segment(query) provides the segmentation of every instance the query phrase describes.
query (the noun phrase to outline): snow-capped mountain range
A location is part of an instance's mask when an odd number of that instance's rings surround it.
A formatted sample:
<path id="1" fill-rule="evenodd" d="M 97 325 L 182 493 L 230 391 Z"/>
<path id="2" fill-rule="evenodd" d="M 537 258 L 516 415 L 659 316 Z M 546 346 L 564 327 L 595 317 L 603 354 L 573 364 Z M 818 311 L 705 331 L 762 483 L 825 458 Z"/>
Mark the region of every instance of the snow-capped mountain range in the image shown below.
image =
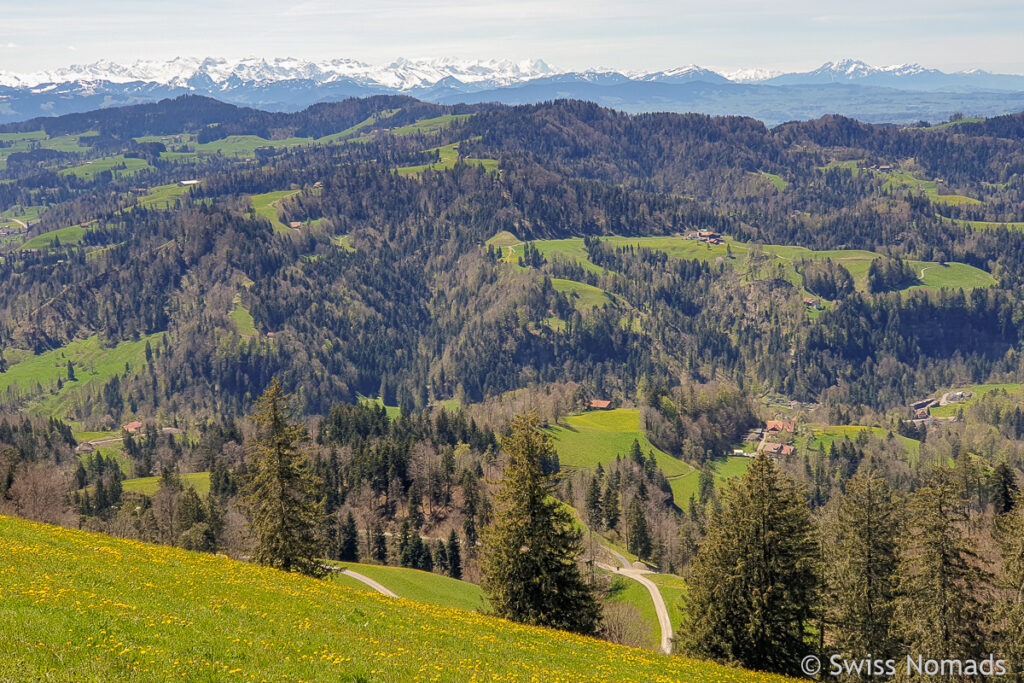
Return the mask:
<path id="1" fill-rule="evenodd" d="M 717 72 L 694 64 L 657 71 L 620 71 L 612 69 L 592 69 L 581 72 L 556 69 L 540 59 L 517 61 L 506 60 L 400 59 L 385 65 L 375 65 L 344 58 L 321 61 L 309 61 L 292 58 L 247 58 L 231 60 L 220 58 L 177 58 L 166 61 L 140 60 L 127 66 L 106 60 L 33 73 L 0 72 L 0 85 L 12 88 L 36 88 L 47 85 L 71 83 L 143 83 L 186 88 L 196 81 L 227 85 L 233 83 L 266 84 L 288 81 L 311 81 L 321 84 L 349 81 L 366 86 L 403 92 L 432 87 L 451 78 L 463 85 L 485 84 L 498 87 L 519 84 L 546 77 L 571 75 L 582 80 L 601 80 L 613 76 L 644 82 L 680 82 L 691 81 L 782 84 L 858 83 L 875 82 L 896 85 L 899 81 L 928 77 L 939 86 L 944 77 L 958 82 L 966 80 L 1007 79 L 1006 85 L 1018 80 L 1024 84 L 1024 76 L 1003 76 L 979 70 L 948 73 L 914 64 L 902 64 L 876 67 L 857 60 L 831 61 L 812 71 L 785 73 L 775 70 L 759 68 Z"/>
<path id="2" fill-rule="evenodd" d="M 858 60 L 831 61 L 812 71 L 786 73 L 760 68 L 720 72 L 694 65 L 651 71 L 623 71 L 612 69 L 564 70 L 540 60 L 399 59 L 380 66 L 346 58 L 312 61 L 293 58 L 250 58 L 238 59 L 180 57 L 170 60 L 141 60 L 128 65 L 105 61 L 33 73 L 14 73 L 0 69 L 0 123 L 106 107 L 148 102 L 189 93 L 213 97 L 231 103 L 271 110 L 294 111 L 318 102 L 381 94 L 404 94 L 439 103 L 479 102 L 528 103 L 557 98 L 586 99 L 627 111 L 696 111 L 714 114 L 745 114 L 770 122 L 837 112 L 877 121 L 905 122 L 957 112 L 986 115 L 1024 110 L 1024 76 L 995 74 L 979 70 L 948 73 L 914 64 L 875 67 Z"/>

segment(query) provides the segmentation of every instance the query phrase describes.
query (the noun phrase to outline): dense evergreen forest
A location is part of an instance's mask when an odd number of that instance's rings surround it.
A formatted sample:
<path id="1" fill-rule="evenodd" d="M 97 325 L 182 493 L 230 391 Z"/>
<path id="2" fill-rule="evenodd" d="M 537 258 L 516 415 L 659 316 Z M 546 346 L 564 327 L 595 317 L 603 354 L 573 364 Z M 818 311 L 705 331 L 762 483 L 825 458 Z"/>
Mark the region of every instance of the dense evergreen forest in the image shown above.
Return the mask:
<path id="1" fill-rule="evenodd" d="M 1024 278 L 1024 238 L 1019 230 L 1024 154 L 1009 122 L 931 129 L 872 126 L 834 116 L 767 129 L 755 120 L 694 115 L 626 115 L 571 100 L 526 107 L 442 108 L 401 98 L 382 97 L 314 107 L 298 114 L 263 114 L 197 98 L 8 125 L 5 137 L 41 126 L 49 136 L 79 135 L 80 152 L 8 158 L 0 206 L 12 216 L 22 207 L 42 207 L 27 236 L 55 234 L 44 249 L 22 248 L 8 240 L 0 267 L 3 349 L 42 352 L 97 334 L 105 347 L 164 331 L 152 359 L 117 376 L 119 398 L 82 401 L 73 414 L 84 419 L 121 418 L 122 413 L 245 411 L 272 375 L 279 375 L 309 414 L 324 414 L 336 403 L 387 392 L 388 402 L 416 409 L 451 397 L 470 404 L 539 382 L 578 381 L 595 395 L 630 396 L 640 380 L 672 386 L 685 376 L 704 381 L 726 375 L 741 386 L 785 393 L 797 399 L 885 409 L 955 379 L 981 380 L 1018 374 L 1019 302 L 1015 291 Z M 753 247 L 745 258 L 677 258 L 661 250 L 605 244 L 600 237 L 674 235 L 706 229 Z M 247 158 L 218 152 L 169 158 L 154 137 L 191 134 L 199 146 L 241 135 L 310 140 L 354 127 L 358 135 L 346 144 L 266 145 Z M 875 251 L 865 286 L 855 287 L 840 257 L 799 266 L 802 282 L 771 273 L 780 261 L 755 249 L 758 244 L 786 244 L 821 250 L 858 249 Z M 921 281 L 911 261 L 967 264 L 992 274 L 996 285 L 987 289 L 904 292 Z M 484 243 L 505 231 L 522 242 L 588 237 L 584 259 L 536 256 L 511 266 Z M 116 152 L 149 160 L 144 171 L 83 176 L 59 170 Z M 195 176 L 203 181 L 165 204 L 140 203 L 140 189 Z M 587 310 L 551 280 L 571 280 L 605 290 L 608 305 Z M 291 191 L 270 208 L 280 225 L 304 225 L 286 235 L 248 206 L 250 195 Z M 237 294 L 258 334 L 240 334 L 227 314 Z M 802 290 L 832 302 L 812 321 L 793 296 Z M 439 151 L 455 143 L 460 163 L 442 163 Z M 935 195 L 913 184 L 943 176 Z M 59 240 L 69 226 L 82 226 L 81 234 Z M 901 176 L 869 169 L 898 166 Z M 781 191 L 763 173 L 785 180 Z M 944 194 L 971 200 L 943 202 Z M 491 169 L 473 160 L 495 159 Z"/>
<path id="2" fill-rule="evenodd" d="M 882 127 L 833 116 L 769 128 L 750 118 L 668 114 L 627 115 L 574 100 L 527 106 L 436 106 L 396 96 L 318 105 L 297 114 L 266 113 L 187 96 L 172 101 L 6 125 L 0 133 L 0 417 L 0 511 L 194 549 L 248 556 L 256 427 L 247 417 L 275 377 L 296 411 L 296 440 L 310 457 L 309 496 L 319 502 L 318 533 L 330 560 L 369 559 L 482 580 L 478 544 L 493 515 L 512 417 L 532 409 L 544 431 L 588 407 L 629 407 L 640 422 L 633 444 L 596 468 L 564 467 L 545 445 L 537 476 L 593 530 L 660 568 L 694 577 L 697 601 L 714 599 L 715 558 L 732 558 L 722 520 L 741 519 L 757 485 L 776 492 L 782 523 L 799 526 L 800 553 L 825 541 L 853 545 L 863 496 L 879 494 L 898 509 L 883 533 L 924 544 L 915 529 L 954 539 L 971 568 L 957 585 L 985 619 L 971 640 L 1020 648 L 1007 634 L 1021 613 L 997 608 L 1020 582 L 1018 487 L 1024 455 L 1024 423 L 1017 393 L 996 389 L 938 422 L 918 420 L 908 404 L 951 387 L 1024 381 L 1024 115 L 944 126 Z M 874 428 L 806 442 L 758 465 L 741 487 L 724 491 L 715 468 L 781 407 L 797 422 Z M 849 575 L 833 575 L 802 567 L 786 657 L 817 627 L 837 642 L 857 637 L 853 612 L 835 593 Z M 883 580 L 908 584 L 885 599 L 906 637 L 864 641 L 894 651 L 927 641 L 925 620 L 908 601 L 919 573 L 892 557 Z M 695 654 L 785 671 L 767 652 L 730 650 L 736 644 L 680 642 Z M 678 461 L 700 482 L 688 500 L 678 498 Z M 124 490 L 125 478 L 158 477 L 148 493 Z M 183 477 L 209 472 L 209 495 L 199 496 Z M 91 447 L 95 434 L 114 434 L 118 452 Z M 931 514 L 930 500 L 956 498 L 957 510 Z M 694 623 L 692 633 L 721 632 L 722 623 Z"/>

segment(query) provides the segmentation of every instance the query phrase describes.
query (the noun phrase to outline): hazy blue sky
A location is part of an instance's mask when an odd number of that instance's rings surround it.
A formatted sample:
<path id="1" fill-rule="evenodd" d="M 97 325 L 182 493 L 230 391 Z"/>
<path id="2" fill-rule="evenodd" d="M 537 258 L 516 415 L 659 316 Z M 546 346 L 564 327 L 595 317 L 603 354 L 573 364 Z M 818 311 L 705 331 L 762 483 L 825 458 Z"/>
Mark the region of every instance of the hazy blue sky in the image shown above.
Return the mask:
<path id="1" fill-rule="evenodd" d="M 228 2 L 224 0 L 46 0 L 35 2 L 0 0 L 0 71 L 31 71 L 106 58 L 116 61 L 180 56 L 291 56 L 301 58 L 350 57 L 378 64 L 399 57 L 542 58 L 562 68 L 613 67 L 627 69 L 656 69 L 691 63 L 726 69 L 763 66 L 791 70 L 812 68 L 829 59 L 853 57 L 875 64 L 914 62 L 947 70 L 977 67 L 1000 72 L 1024 73 L 1024 2 L 1017 0 L 734 0 L 628 2 L 604 0 L 320 0 Z"/>

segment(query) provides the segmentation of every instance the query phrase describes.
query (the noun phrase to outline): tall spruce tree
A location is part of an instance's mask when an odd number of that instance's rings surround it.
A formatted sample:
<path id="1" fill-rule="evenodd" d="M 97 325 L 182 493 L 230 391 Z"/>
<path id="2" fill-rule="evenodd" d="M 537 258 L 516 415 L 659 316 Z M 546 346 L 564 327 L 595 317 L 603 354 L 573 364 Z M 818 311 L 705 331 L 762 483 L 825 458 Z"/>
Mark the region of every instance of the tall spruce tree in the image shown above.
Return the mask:
<path id="1" fill-rule="evenodd" d="M 810 511 L 798 487 L 763 452 L 755 459 L 744 476 L 725 490 L 722 510 L 710 517 L 707 535 L 693 563 L 685 620 L 678 631 L 683 651 L 696 656 L 737 663 L 749 669 L 797 674 L 802 657 L 809 652 L 809 639 L 819 587 L 818 544 Z"/>
<path id="2" fill-rule="evenodd" d="M 355 562 L 359 561 L 358 543 L 358 534 L 356 522 L 351 511 L 348 511 L 347 516 L 340 521 L 338 532 L 338 547 L 337 556 L 339 560 L 344 561 Z"/>
<path id="3" fill-rule="evenodd" d="M 454 529 L 452 529 L 449 535 L 447 544 L 448 572 L 450 576 L 457 579 L 461 579 L 462 573 L 461 550 L 458 538 Z"/>
<path id="4" fill-rule="evenodd" d="M 257 434 L 250 444 L 247 453 L 250 476 L 244 489 L 243 504 L 248 514 L 250 531 L 255 541 L 253 559 L 258 563 L 289 571 L 296 571 L 311 575 L 322 575 L 323 568 L 316 558 L 321 556 L 323 544 L 319 534 L 323 506 L 316 496 L 317 485 L 306 456 L 299 446 L 307 437 L 305 427 L 291 422 L 292 412 L 288 403 L 289 399 L 276 377 L 258 401 L 252 420 L 257 427 Z"/>
<path id="5" fill-rule="evenodd" d="M 827 586 L 826 603 L 826 620 L 829 628 L 828 639 L 838 652 L 849 654 L 857 653 L 886 659 L 898 652 L 898 641 L 893 638 L 891 629 L 896 587 L 897 537 L 899 530 L 899 508 L 885 480 L 872 474 L 860 472 L 847 483 L 845 494 L 834 500 L 825 524 L 823 542 Z"/>
<path id="6" fill-rule="evenodd" d="M 908 516 L 900 539 L 899 588 L 894 621 L 894 632 L 904 639 L 907 652 L 927 658 L 953 657 L 963 659 L 983 656 L 983 628 L 985 614 L 979 598 L 985 577 L 977 565 L 976 556 L 966 533 L 967 501 L 959 496 L 960 488 L 953 471 L 940 467 L 934 472 L 928 485 L 911 495 L 908 502 Z"/>
<path id="7" fill-rule="evenodd" d="M 1024 506 L 1019 502 L 1012 507 L 1011 512 L 998 519 L 996 523 L 996 536 L 999 543 L 1002 564 L 1001 587 L 1006 593 L 999 614 L 1001 625 L 997 638 L 999 654 L 1012 664 L 1013 672 L 1009 680 L 1020 682 L 1024 680 Z"/>
<path id="8" fill-rule="evenodd" d="M 1012 510 L 1016 502 L 1018 487 L 1013 470 L 1006 462 L 1000 462 L 993 470 L 991 477 L 992 501 L 996 514 L 1006 514 Z"/>
<path id="9" fill-rule="evenodd" d="M 591 588 L 581 574 L 577 561 L 582 549 L 582 536 L 566 507 L 551 495 L 556 485 L 552 476 L 545 474 L 543 463 L 553 460 L 554 450 L 546 436 L 539 431 L 540 420 L 535 413 L 515 417 L 511 426 L 511 432 L 502 445 L 508 459 L 496 498 L 496 510 L 491 524 L 485 528 L 482 537 L 481 568 L 484 575 L 483 586 L 493 614 L 519 622 L 552 627 L 585 634 L 596 632 L 600 619 L 600 606 Z"/>
<path id="10" fill-rule="evenodd" d="M 630 506 L 627 522 L 629 530 L 629 537 L 628 550 L 642 560 L 650 559 L 652 551 L 652 541 L 642 503 L 638 497 L 633 500 Z"/>

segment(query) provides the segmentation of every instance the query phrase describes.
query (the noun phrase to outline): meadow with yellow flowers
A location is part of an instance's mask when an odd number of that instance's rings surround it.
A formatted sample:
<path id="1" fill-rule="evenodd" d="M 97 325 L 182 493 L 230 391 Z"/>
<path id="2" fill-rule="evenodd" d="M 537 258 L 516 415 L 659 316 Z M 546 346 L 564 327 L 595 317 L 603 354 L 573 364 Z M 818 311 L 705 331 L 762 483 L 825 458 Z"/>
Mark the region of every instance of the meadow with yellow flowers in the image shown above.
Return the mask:
<path id="1" fill-rule="evenodd" d="M 625 680 L 714 682 L 781 681 L 785 679 L 677 657 L 669 657 L 548 629 L 529 627 L 478 614 L 359 591 L 335 583 L 277 571 L 219 557 L 8 518 L 0 519 L 0 680 L 89 681 L 93 680 L 396 681 L 418 680 L 601 681 Z"/>

